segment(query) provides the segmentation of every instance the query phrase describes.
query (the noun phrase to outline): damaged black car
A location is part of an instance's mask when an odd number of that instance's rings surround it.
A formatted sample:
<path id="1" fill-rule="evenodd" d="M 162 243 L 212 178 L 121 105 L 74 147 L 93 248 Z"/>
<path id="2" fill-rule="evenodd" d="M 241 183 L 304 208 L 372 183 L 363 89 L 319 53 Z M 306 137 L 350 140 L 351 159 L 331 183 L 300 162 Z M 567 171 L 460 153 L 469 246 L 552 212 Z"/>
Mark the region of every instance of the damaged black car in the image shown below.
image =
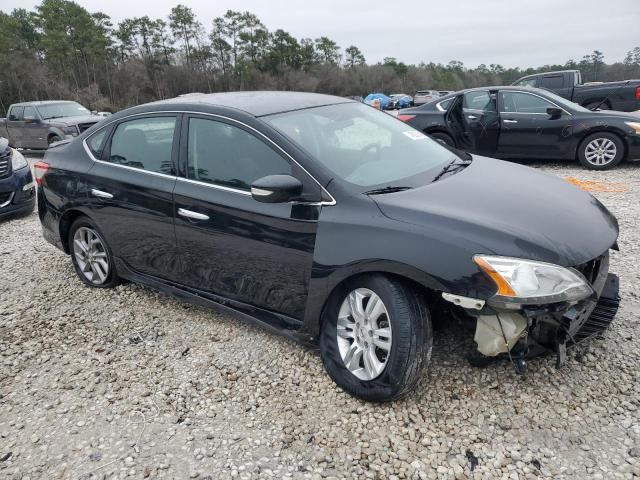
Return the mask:
<path id="1" fill-rule="evenodd" d="M 324 95 L 289 92 L 240 92 L 168 100 L 121 111 L 73 140 L 49 149 L 43 160 L 34 164 L 38 185 L 38 211 L 45 238 L 70 256 L 79 279 L 91 288 L 115 287 L 123 278 L 258 323 L 303 343 L 317 345 L 330 377 L 348 393 L 369 400 L 391 400 L 413 389 L 430 360 L 433 338 L 432 319 L 472 324 L 479 360 L 507 356 L 522 373 L 530 356 L 553 351 L 562 364 L 567 347 L 604 330 L 615 316 L 619 300 L 617 277 L 609 272 L 609 251 L 617 248 L 618 222 L 596 198 L 561 179 L 526 167 L 459 151 L 443 145 L 389 115 L 348 99 Z"/>

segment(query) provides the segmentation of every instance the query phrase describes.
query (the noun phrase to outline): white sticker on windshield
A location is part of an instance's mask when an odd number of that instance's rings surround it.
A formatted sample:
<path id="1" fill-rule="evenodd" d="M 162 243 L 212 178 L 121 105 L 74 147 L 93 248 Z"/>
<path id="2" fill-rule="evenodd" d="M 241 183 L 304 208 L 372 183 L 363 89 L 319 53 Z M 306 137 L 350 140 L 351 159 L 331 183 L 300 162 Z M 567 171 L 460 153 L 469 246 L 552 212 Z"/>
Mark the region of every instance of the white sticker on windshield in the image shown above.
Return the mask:
<path id="1" fill-rule="evenodd" d="M 404 131 L 403 134 L 413 140 L 418 140 L 425 139 L 428 137 L 427 136 L 418 131 L 414 130 L 410 130 L 412 131 Z"/>

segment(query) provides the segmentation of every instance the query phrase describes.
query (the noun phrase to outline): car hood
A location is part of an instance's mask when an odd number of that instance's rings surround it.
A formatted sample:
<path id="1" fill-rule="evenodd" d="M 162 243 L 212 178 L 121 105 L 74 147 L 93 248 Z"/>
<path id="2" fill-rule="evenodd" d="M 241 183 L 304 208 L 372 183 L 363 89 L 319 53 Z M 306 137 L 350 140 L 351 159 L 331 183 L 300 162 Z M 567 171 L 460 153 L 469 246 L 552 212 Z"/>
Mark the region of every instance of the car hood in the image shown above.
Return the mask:
<path id="1" fill-rule="evenodd" d="M 44 121 L 52 125 L 60 125 L 69 126 L 76 125 L 82 123 L 96 123 L 104 118 L 99 116 L 93 115 L 87 116 L 80 116 L 64 117 L 51 119 Z"/>
<path id="2" fill-rule="evenodd" d="M 565 266 L 577 266 L 603 254 L 616 243 L 618 234 L 617 220 L 595 197 L 562 179 L 528 167 L 489 158 L 474 156 L 474 162 L 463 170 L 426 186 L 395 193 L 371 196 L 386 217 L 421 227 L 428 242 L 429 238 L 445 241 L 452 236 L 460 236 L 481 251 L 469 252 L 470 256 L 476 253 L 485 253 L 538 260 Z"/>

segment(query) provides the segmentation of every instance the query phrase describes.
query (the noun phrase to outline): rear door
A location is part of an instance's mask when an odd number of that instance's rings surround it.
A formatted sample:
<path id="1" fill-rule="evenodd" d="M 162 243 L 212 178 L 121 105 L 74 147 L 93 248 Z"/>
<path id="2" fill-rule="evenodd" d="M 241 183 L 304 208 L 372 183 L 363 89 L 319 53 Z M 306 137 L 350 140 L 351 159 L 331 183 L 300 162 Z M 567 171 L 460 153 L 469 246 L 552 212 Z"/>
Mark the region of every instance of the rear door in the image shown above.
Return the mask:
<path id="1" fill-rule="evenodd" d="M 32 106 L 24 106 L 23 116 L 24 124 L 21 134 L 22 148 L 41 149 L 46 149 L 48 146 L 47 136 L 48 136 L 49 129 L 48 125 L 43 122 L 36 108 Z"/>
<path id="2" fill-rule="evenodd" d="M 500 91 L 500 116 L 501 128 L 498 151 L 501 157 L 524 158 L 565 158 L 571 143 L 566 140 L 570 135 L 573 122 L 572 116 L 566 111 L 560 118 L 551 118 L 547 111 L 548 107 L 559 107 L 550 101 L 534 93 L 518 91 Z"/>
<path id="3" fill-rule="evenodd" d="M 471 139 L 473 152 L 484 155 L 492 155 L 496 153 L 500 128 L 500 119 L 497 109 L 497 105 L 496 94 L 486 90 L 477 90 L 464 93 L 463 99 L 463 114 L 468 134 Z"/>
<path id="4" fill-rule="evenodd" d="M 176 182 L 176 166 L 178 150 L 179 115 L 148 114 L 123 119 L 110 128 L 100 130 L 87 139 L 86 146 L 96 160 L 88 175 L 89 191 L 91 199 L 92 216 L 102 231 L 115 256 L 137 272 L 170 279 L 176 258 L 173 212 L 173 192 Z"/>
<path id="5" fill-rule="evenodd" d="M 14 147 L 22 147 L 22 130 L 24 123 L 23 118 L 24 106 L 14 106 L 9 110 L 9 114 L 7 118 L 7 128 L 9 136 L 10 144 Z"/>
<path id="6" fill-rule="evenodd" d="M 182 270 L 179 275 L 183 282 L 192 287 L 299 319 L 303 318 L 311 271 L 319 208 L 318 204 L 281 203 L 275 204 L 261 203 L 251 198 L 250 187 L 252 182 L 266 175 L 279 174 L 294 175 L 302 181 L 306 191 L 313 191 L 311 179 L 288 157 L 260 134 L 243 124 L 227 119 L 193 115 L 186 119 L 181 140 L 184 175 L 178 179 L 174 195 L 176 212 L 176 235 Z"/>
<path id="7" fill-rule="evenodd" d="M 572 95 L 573 87 L 573 83 L 569 80 L 573 79 L 573 73 L 569 74 L 563 73 L 544 75 L 540 78 L 539 84 L 539 88 L 543 88 L 555 93 L 560 96 L 570 100 Z"/>

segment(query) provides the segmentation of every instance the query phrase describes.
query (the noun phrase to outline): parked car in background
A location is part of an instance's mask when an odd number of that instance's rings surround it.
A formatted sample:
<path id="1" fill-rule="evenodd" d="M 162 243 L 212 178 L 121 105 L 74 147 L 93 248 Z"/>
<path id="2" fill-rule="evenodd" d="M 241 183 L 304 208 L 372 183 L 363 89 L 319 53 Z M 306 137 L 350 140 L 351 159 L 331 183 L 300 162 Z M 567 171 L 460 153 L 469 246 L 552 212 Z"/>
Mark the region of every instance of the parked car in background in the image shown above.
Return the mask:
<path id="1" fill-rule="evenodd" d="M 369 105 L 379 105 L 379 109 L 384 110 L 392 110 L 395 108 L 395 104 L 394 100 L 390 97 L 382 93 L 372 93 L 366 96 L 363 102 Z"/>
<path id="2" fill-rule="evenodd" d="M 448 95 L 452 93 L 454 93 L 454 91 L 448 90 L 441 90 L 443 91 L 439 91 L 440 96 L 442 97 Z"/>
<path id="3" fill-rule="evenodd" d="M 612 82 L 594 82 L 581 84 L 581 73 L 577 70 L 568 70 L 564 71 L 547 72 L 525 76 L 515 81 L 512 85 L 528 87 L 541 88 L 551 91 L 562 97 L 579 104 L 590 110 L 598 109 L 603 110 L 614 110 L 626 112 L 630 112 L 640 109 L 640 80 L 631 80 Z"/>
<path id="4" fill-rule="evenodd" d="M 9 107 L 7 119 L 0 119 L 0 136 L 7 138 L 10 145 L 14 148 L 41 150 L 47 149 L 51 144 L 65 139 L 74 137 L 86 130 L 103 118 L 97 115 L 92 115 L 90 111 L 78 103 L 70 101 L 37 101 L 13 104 Z"/>
<path id="5" fill-rule="evenodd" d="M 475 326 L 478 351 L 487 356 L 510 355 L 519 363 L 531 352 L 557 351 L 560 363 L 567 345 L 602 331 L 613 320 L 618 304 L 617 277 L 609 273 L 609 249 L 617 248 L 618 222 L 596 198 L 559 178 L 526 167 L 451 150 L 388 115 L 357 102 L 334 96 L 291 92 L 237 92 L 167 100 L 124 110 L 70 142 L 50 148 L 35 167 L 38 184 L 38 210 L 45 238 L 69 255 L 79 279 L 88 287 L 112 288 L 123 278 L 247 319 L 306 343 L 319 343 L 320 355 L 330 377 L 347 392 L 368 400 L 391 400 L 409 392 L 421 378 L 432 352 L 432 317 L 455 318 Z"/>
<path id="6" fill-rule="evenodd" d="M 413 102 L 415 106 L 418 106 L 430 102 L 435 99 L 440 97 L 440 93 L 435 90 L 418 90 L 414 96 Z"/>
<path id="7" fill-rule="evenodd" d="M 393 100 L 395 109 L 400 109 L 407 108 L 413 106 L 413 99 L 410 95 L 404 94 L 393 94 L 389 96 Z"/>
<path id="8" fill-rule="evenodd" d="M 26 160 L 20 152 L 10 147 L 6 138 L 0 138 L 0 219 L 17 216 L 28 215 L 34 210 L 36 198 L 35 189 L 35 184 L 33 180 L 32 173 Z"/>
<path id="9" fill-rule="evenodd" d="M 485 87 L 460 91 L 426 105 L 405 110 L 398 117 L 417 129 L 450 146 L 478 154 L 507 159 L 562 159 L 570 161 L 579 160 L 585 168 L 601 170 L 611 168 L 625 160 L 640 160 L 640 117 L 620 112 L 593 112 L 546 90 L 509 86 L 504 87 Z"/>

